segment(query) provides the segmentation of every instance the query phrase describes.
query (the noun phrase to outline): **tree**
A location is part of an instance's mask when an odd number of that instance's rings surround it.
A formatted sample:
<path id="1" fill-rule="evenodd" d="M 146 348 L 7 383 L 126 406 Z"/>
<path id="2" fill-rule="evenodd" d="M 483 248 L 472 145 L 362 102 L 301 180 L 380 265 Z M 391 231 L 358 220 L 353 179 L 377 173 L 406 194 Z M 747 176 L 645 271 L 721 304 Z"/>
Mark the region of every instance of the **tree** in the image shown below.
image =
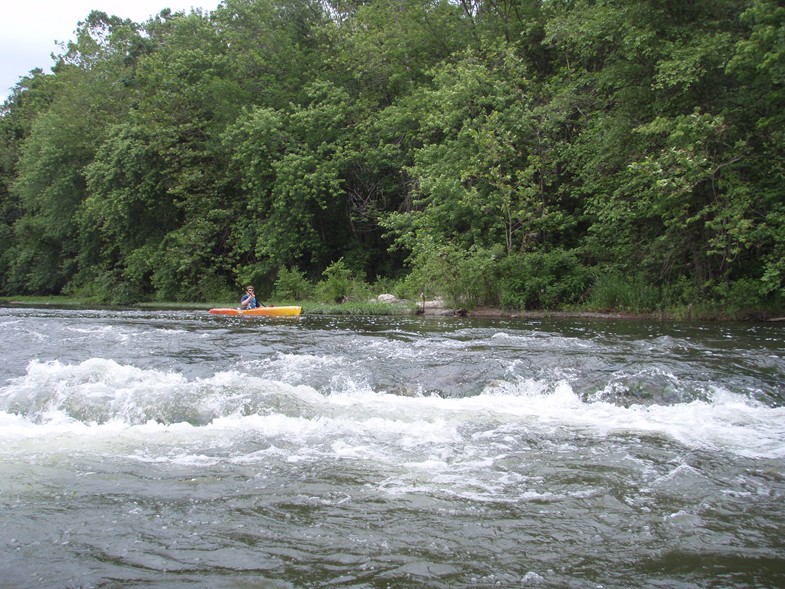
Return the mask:
<path id="1" fill-rule="evenodd" d="M 91 159 L 107 125 L 125 114 L 132 96 L 126 87 L 113 83 L 117 79 L 128 79 L 127 73 L 132 64 L 128 62 L 126 51 L 136 34 L 135 24 L 98 12 L 92 12 L 84 22 L 80 22 L 76 32 L 77 40 L 69 44 L 66 52 L 59 57 L 52 86 L 51 102 L 36 113 L 22 144 L 15 181 L 11 188 L 12 195 L 18 198 L 23 212 L 14 224 L 14 244 L 9 251 L 10 260 L 6 288 L 15 292 L 56 293 L 63 289 L 77 273 L 76 259 L 80 248 L 76 217 L 86 192 L 84 169 Z"/>
<path id="2" fill-rule="evenodd" d="M 247 102 L 255 105 L 283 109 L 291 102 L 299 102 L 304 99 L 301 91 L 320 74 L 325 57 L 329 50 L 321 30 L 326 19 L 321 3 L 315 0 L 226 0 L 212 13 L 211 18 L 218 37 L 225 46 L 228 72 L 230 76 L 246 94 Z"/>
<path id="3" fill-rule="evenodd" d="M 739 29 L 740 6 L 734 2 L 657 3 L 608 1 L 553 4 L 546 41 L 558 49 L 564 61 L 562 67 L 563 88 L 573 88 L 568 95 L 580 116 L 577 136 L 564 149 L 564 165 L 584 198 L 593 222 L 587 232 L 586 251 L 599 262 L 628 270 L 644 268 L 653 280 L 675 279 L 687 274 L 699 285 L 726 273 L 746 238 L 728 224 L 741 217 L 731 211 L 741 194 L 732 187 L 733 168 L 746 152 L 745 141 L 734 132 L 726 112 L 736 84 L 724 73 Z"/>
<path id="4" fill-rule="evenodd" d="M 290 113 L 280 113 L 271 109 L 252 109 L 226 132 L 224 144 L 230 151 L 233 167 L 240 178 L 245 193 L 239 197 L 248 202 L 247 217 L 235 223 L 234 234 L 238 247 L 255 253 L 254 263 L 262 262 L 262 274 L 270 278 L 282 266 L 295 266 L 322 271 L 346 242 L 345 196 L 341 174 L 344 164 L 343 147 L 352 124 L 352 110 L 346 93 L 328 83 L 315 83 L 310 88 L 311 103 L 301 108 L 296 106 Z"/>
<path id="5" fill-rule="evenodd" d="M 2 108 L 0 131 L 0 288 L 5 292 L 58 292 L 77 289 L 109 299 L 213 297 L 240 279 L 271 287 L 280 268 L 301 268 L 314 280 L 339 260 L 354 276 L 400 276 L 407 255 L 415 283 L 439 276 L 447 295 L 468 305 L 503 299 L 516 306 L 573 304 L 583 298 L 590 277 L 605 273 L 665 292 L 670 284 L 705 298 L 777 306 L 785 293 L 785 156 L 785 10 L 775 0 L 347 0 L 226 0 L 212 14 L 163 12 L 141 25 L 96 11 L 81 22 L 50 75 L 32 71 Z"/>
<path id="6" fill-rule="evenodd" d="M 426 115 L 421 133 L 427 138 L 415 154 L 415 162 L 409 173 L 418 180 L 413 210 L 391 217 L 388 226 L 398 231 L 400 244 L 411 248 L 424 233 L 434 237 L 440 242 L 456 244 L 463 248 L 500 246 L 509 254 L 541 245 L 544 228 L 555 219 L 549 200 L 553 170 L 548 167 L 549 155 L 543 140 L 541 112 L 538 106 L 537 88 L 528 79 L 528 70 L 511 47 L 502 47 L 482 53 L 467 53 L 461 62 L 441 68 L 436 75 L 434 89 L 420 97 Z"/>
<path id="7" fill-rule="evenodd" d="M 158 42 L 157 49 L 138 60 L 137 79 L 141 95 L 131 114 L 130 121 L 136 138 L 143 139 L 144 167 L 137 172 L 151 181 L 152 192 L 136 195 L 150 208 L 146 214 L 151 217 L 164 210 L 167 223 L 165 235 L 157 230 L 144 229 L 145 233 L 154 237 L 144 248 L 146 256 L 131 258 L 145 264 L 134 266 L 133 275 L 138 276 L 145 274 L 157 296 L 176 299 L 183 297 L 206 298 L 224 284 L 232 266 L 226 237 L 232 218 L 232 195 L 237 189 L 225 172 L 227 162 L 218 137 L 235 118 L 248 97 L 231 76 L 225 45 L 208 17 L 199 13 L 164 15 L 145 24 L 149 35 Z M 138 191 L 131 174 L 119 194 Z M 101 198 L 110 203 L 115 195 L 109 194 Z"/>
<path id="8" fill-rule="evenodd" d="M 24 215 L 24 208 L 19 196 L 11 189 L 18 174 L 18 164 L 24 142 L 30 134 L 35 120 L 39 113 L 46 111 L 56 95 L 57 83 L 53 76 L 44 74 L 38 67 L 21 79 L 14 88 L 10 96 L 0 108 L 0 276 L 1 292 L 15 293 L 6 283 L 14 263 L 15 247 L 14 224 Z"/>
<path id="9" fill-rule="evenodd" d="M 335 56 L 331 61 L 333 79 L 361 100 L 384 106 L 390 106 L 396 98 L 407 95 L 428 80 L 430 68 L 466 48 L 471 32 L 455 3 L 439 0 L 378 0 L 360 5 L 353 10 L 351 18 L 335 21 L 326 30 L 335 49 Z"/>
<path id="10" fill-rule="evenodd" d="M 727 67 L 727 72 L 740 82 L 734 113 L 750 150 L 747 157 L 740 163 L 734 185 L 737 192 L 744 191 L 743 203 L 750 203 L 735 216 L 744 222 L 738 236 L 746 240 L 748 253 L 743 263 L 755 262 L 755 275 L 759 280 L 761 296 L 782 298 L 785 294 L 785 202 L 782 197 L 782 184 L 785 174 L 785 50 L 782 41 L 785 36 L 785 9 L 779 3 L 768 0 L 753 0 L 741 17 L 741 22 L 748 27 L 748 33 L 736 43 L 735 52 Z"/>

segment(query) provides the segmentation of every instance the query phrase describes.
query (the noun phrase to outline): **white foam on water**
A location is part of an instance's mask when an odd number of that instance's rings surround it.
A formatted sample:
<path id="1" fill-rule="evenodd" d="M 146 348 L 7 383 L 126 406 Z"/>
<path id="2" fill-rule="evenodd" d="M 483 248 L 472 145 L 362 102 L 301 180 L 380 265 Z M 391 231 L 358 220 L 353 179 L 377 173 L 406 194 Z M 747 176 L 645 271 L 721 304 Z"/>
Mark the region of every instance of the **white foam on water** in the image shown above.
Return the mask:
<path id="1" fill-rule="evenodd" d="M 596 346 L 593 342 L 579 338 L 536 332 L 529 334 L 512 334 L 505 332 L 496 332 L 491 337 L 491 341 L 507 342 L 512 343 L 519 347 L 543 346 L 549 348 L 553 348 L 557 349 L 562 348 L 566 349 L 575 348 L 590 348 Z"/>
<path id="2" fill-rule="evenodd" d="M 80 364 L 67 365 L 56 362 L 30 362 L 26 375 L 10 380 L 0 391 L 0 443 L 7 447 L 24 438 L 39 440 L 42 449 L 50 438 L 123 437 L 128 445 L 158 436 L 185 442 L 248 437 L 249 431 L 275 445 L 279 439 L 300 449 L 300 453 L 425 464 L 448 463 L 454 454 L 443 449 L 461 446 L 461 461 L 477 469 L 487 456 L 470 457 L 472 445 L 482 445 L 486 455 L 490 445 L 511 444 L 523 434 L 546 437 L 565 432 L 601 438 L 625 433 L 662 435 L 688 447 L 727 452 L 746 457 L 785 458 L 785 408 L 772 408 L 715 386 L 709 400 L 669 405 L 634 405 L 626 407 L 600 401 L 584 402 L 566 381 L 526 379 L 493 382 L 479 395 L 461 398 L 411 397 L 377 393 L 362 383 L 341 377 L 327 396 L 304 384 L 295 385 L 228 370 L 203 379 L 188 379 L 179 373 L 139 368 L 95 357 Z M 304 363 L 322 362 L 320 358 L 310 357 Z"/>
<path id="3" fill-rule="evenodd" d="M 495 382 L 488 386 L 482 395 L 463 398 L 403 397 L 355 392 L 331 396 L 328 401 L 346 406 L 361 407 L 361 411 L 393 416 L 403 419 L 413 415 L 420 416 L 426 429 L 422 431 L 410 431 L 410 436 L 429 438 L 437 419 L 456 427 L 469 423 L 484 422 L 492 429 L 501 424 L 517 424 L 526 429 L 548 431 L 552 425 L 590 435 L 605 436 L 613 434 L 636 433 L 665 435 L 688 447 L 731 452 L 744 457 L 785 458 L 785 408 L 772 408 L 753 400 L 717 387 L 712 387 L 709 400 L 665 405 L 634 405 L 627 407 L 605 402 L 583 402 L 566 381 L 551 382 L 523 379 L 517 382 Z"/>
<path id="4" fill-rule="evenodd" d="M 303 371 L 310 371 L 316 369 L 321 369 L 339 367 L 346 363 L 346 359 L 341 355 L 334 356 L 305 354 L 279 353 L 271 359 L 255 360 L 254 362 L 263 366 L 268 369 L 278 370 L 282 372 L 295 373 Z"/>

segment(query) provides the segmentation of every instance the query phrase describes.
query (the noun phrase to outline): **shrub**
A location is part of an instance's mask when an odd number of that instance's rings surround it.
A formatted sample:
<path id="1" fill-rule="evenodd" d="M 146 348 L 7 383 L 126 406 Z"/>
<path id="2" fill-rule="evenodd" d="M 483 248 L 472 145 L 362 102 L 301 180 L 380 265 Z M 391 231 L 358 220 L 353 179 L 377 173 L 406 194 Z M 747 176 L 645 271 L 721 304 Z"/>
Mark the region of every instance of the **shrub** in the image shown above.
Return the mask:
<path id="1" fill-rule="evenodd" d="M 506 308 L 520 309 L 557 308 L 581 302 L 592 284 L 592 276 L 590 270 L 581 264 L 579 259 L 572 251 L 557 250 L 550 252 L 535 252 L 507 257 L 499 263 L 499 297 L 501 305 Z"/>
<path id="2" fill-rule="evenodd" d="M 471 248 L 468 252 L 451 245 L 437 245 L 431 241 L 421 243 L 413 260 L 413 270 L 401 286 L 400 293 L 409 295 L 401 298 L 428 298 L 438 295 L 444 296 L 447 305 L 470 309 L 482 304 L 492 304 L 496 302 L 495 251 L 481 248 Z"/>
<path id="3" fill-rule="evenodd" d="M 641 273 L 631 276 L 625 276 L 615 272 L 599 274 L 596 278 L 589 301 L 589 307 L 604 310 L 619 310 L 637 312 L 652 311 L 663 308 L 662 290 L 653 285 L 651 280 Z"/>
<path id="4" fill-rule="evenodd" d="M 106 270 L 97 273 L 89 284 L 76 288 L 68 288 L 66 292 L 75 296 L 92 300 L 101 304 L 129 306 L 145 300 L 145 295 L 138 286 L 132 281 L 124 279 L 119 272 L 112 270 Z"/>
<path id="5" fill-rule="evenodd" d="M 760 307 L 763 299 L 761 292 L 761 282 L 748 278 L 743 278 L 730 282 L 723 282 L 719 284 L 714 288 L 714 292 L 717 299 L 722 301 L 727 310 L 730 314 L 735 316 Z"/>
<path id="6" fill-rule="evenodd" d="M 410 273 L 406 278 L 396 281 L 391 291 L 397 298 L 408 300 L 419 300 L 423 296 L 419 281 Z"/>
<path id="7" fill-rule="evenodd" d="M 280 267 L 274 287 L 274 290 L 276 298 L 286 300 L 301 300 L 309 298 L 313 292 L 313 287 L 303 272 L 295 268 L 288 269 L 284 267 Z"/>
<path id="8" fill-rule="evenodd" d="M 316 285 L 315 292 L 317 299 L 324 302 L 343 302 L 351 299 L 355 299 L 367 298 L 370 294 L 370 287 L 361 279 L 356 277 L 353 272 L 349 269 L 343 259 L 343 257 L 329 266 L 323 273 L 324 278 Z"/>
<path id="9" fill-rule="evenodd" d="M 685 276 L 681 276 L 673 282 L 663 285 L 661 289 L 662 297 L 662 308 L 668 308 L 679 307 L 693 304 L 699 300 L 700 294 L 694 283 Z"/>

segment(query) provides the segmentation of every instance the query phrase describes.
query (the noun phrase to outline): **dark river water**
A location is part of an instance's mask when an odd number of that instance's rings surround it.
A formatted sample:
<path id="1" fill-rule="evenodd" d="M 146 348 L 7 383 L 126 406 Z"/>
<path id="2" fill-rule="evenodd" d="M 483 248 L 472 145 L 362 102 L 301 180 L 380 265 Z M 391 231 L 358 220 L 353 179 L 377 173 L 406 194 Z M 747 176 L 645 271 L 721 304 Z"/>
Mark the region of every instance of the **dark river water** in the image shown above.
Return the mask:
<path id="1" fill-rule="evenodd" d="M 785 328 L 776 324 L 702 324 L 635 321 L 304 317 L 274 320 L 212 317 L 203 311 L 127 311 L 0 308 L 0 588 L 146 587 L 279 588 L 537 587 L 546 588 L 782 588 L 785 580 Z"/>

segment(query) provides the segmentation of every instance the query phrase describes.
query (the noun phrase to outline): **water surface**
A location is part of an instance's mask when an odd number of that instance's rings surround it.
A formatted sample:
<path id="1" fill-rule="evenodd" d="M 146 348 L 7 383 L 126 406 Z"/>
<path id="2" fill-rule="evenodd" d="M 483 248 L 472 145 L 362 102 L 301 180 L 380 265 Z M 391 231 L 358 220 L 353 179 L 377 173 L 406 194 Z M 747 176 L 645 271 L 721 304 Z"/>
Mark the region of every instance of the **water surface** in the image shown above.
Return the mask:
<path id="1" fill-rule="evenodd" d="M 785 338 L 777 325 L 656 323 L 638 321 L 300 317 L 274 320 L 212 317 L 203 312 L 73 310 L 0 308 L 0 510 L 0 587 L 574 587 L 785 587 Z"/>

